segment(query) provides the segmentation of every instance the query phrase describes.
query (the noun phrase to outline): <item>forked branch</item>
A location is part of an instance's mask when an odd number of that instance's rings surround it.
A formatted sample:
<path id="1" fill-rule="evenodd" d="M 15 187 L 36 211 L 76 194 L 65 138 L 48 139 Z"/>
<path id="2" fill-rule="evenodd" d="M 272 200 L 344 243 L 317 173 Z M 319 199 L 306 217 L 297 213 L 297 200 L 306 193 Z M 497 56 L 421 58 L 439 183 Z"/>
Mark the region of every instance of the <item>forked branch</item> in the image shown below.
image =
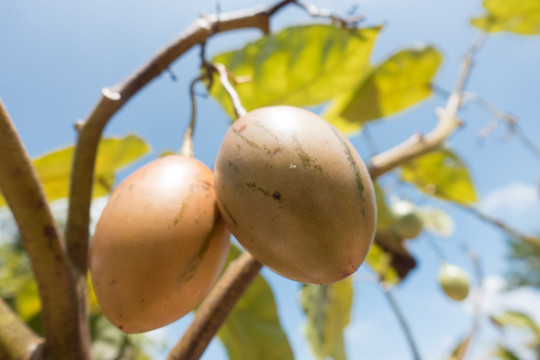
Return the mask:
<path id="1" fill-rule="evenodd" d="M 80 308 L 74 281 L 69 262 L 63 247 L 63 239 L 46 200 L 43 189 L 31 162 L 1 100 L 0 101 L 0 188 L 11 210 L 19 228 L 24 248 L 29 258 L 37 282 L 42 305 L 43 325 L 46 339 L 45 352 L 50 359 L 84 359 L 89 357 L 89 341 L 84 327 L 85 319 L 81 318 L 84 312 Z"/>
<path id="2" fill-rule="evenodd" d="M 212 35 L 223 32 L 246 28 L 256 28 L 268 34 L 270 17 L 294 0 L 283 0 L 272 6 L 241 11 L 201 17 L 176 39 L 157 54 L 138 70 L 123 81 L 111 88 L 107 88 L 102 91 L 102 96 L 88 117 L 79 127 L 79 136 L 75 150 L 70 186 L 69 205 L 66 233 L 67 250 L 70 258 L 76 267 L 78 277 L 85 277 L 88 259 L 89 225 L 90 206 L 95 163 L 98 145 L 102 133 L 110 118 L 139 91 L 168 68 L 178 58 L 194 46 L 206 42 Z"/>

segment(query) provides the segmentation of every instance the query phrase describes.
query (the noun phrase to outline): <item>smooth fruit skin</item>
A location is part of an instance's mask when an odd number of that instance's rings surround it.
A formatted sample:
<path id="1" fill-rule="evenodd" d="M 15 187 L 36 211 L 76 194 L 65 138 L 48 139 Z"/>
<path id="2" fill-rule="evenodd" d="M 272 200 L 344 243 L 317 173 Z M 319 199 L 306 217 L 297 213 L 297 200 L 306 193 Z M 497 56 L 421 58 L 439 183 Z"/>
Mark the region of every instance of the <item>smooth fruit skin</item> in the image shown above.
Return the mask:
<path id="1" fill-rule="evenodd" d="M 98 222 L 91 246 L 90 267 L 95 292 L 102 311 L 111 323 L 127 333 L 145 332 L 169 324 L 194 309 L 208 291 L 222 269 L 230 246 L 230 234 L 218 211 L 215 199 L 213 172 L 196 159 L 174 155 L 170 155 L 153 161 L 134 172 L 114 190 Z"/>
<path id="2" fill-rule="evenodd" d="M 218 154 L 215 167 L 216 187 L 219 208 L 229 228 L 241 244 L 260 262 L 282 276 L 304 283 L 327 284 L 343 279 L 356 271 L 366 257 L 374 236 L 376 223 L 376 205 L 372 182 L 363 162 L 351 143 L 330 124 L 315 114 L 299 108 L 284 106 L 259 108 L 247 114 L 232 124 L 225 137 Z"/>
<path id="3" fill-rule="evenodd" d="M 440 285 L 447 296 L 454 300 L 458 301 L 462 301 L 468 296 L 469 290 L 469 282 L 468 277 L 464 270 L 457 266 L 451 264 L 443 263 L 440 268 L 438 276 L 439 281 Z"/>

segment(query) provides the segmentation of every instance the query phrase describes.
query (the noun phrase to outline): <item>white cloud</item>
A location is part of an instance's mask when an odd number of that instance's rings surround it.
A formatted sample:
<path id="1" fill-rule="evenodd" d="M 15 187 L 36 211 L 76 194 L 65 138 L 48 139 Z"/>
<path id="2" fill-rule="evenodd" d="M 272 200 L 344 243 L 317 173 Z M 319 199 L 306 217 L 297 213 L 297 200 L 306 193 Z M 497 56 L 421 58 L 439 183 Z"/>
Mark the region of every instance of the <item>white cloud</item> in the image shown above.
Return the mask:
<path id="1" fill-rule="evenodd" d="M 540 197 L 536 186 L 515 182 L 503 187 L 495 190 L 486 195 L 479 206 L 480 211 L 503 220 L 507 223 L 524 231 L 538 231 L 540 220 Z"/>
<path id="2" fill-rule="evenodd" d="M 491 214 L 498 214 L 502 212 L 506 213 L 510 212 L 515 213 L 523 213 L 539 206 L 539 195 L 537 189 L 533 186 L 517 182 L 514 182 L 502 188 L 493 191 L 484 198 L 480 205 L 480 209 L 485 212 Z"/>

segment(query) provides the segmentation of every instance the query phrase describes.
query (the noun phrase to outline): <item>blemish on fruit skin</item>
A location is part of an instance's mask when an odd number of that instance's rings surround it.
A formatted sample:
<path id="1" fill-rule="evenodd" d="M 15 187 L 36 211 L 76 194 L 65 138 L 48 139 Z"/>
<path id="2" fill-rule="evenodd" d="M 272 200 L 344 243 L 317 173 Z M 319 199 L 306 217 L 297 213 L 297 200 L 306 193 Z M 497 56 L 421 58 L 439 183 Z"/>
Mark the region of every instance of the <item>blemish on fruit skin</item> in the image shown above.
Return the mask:
<path id="1" fill-rule="evenodd" d="M 270 197 L 271 195 L 270 191 L 267 190 L 262 188 L 255 183 L 253 182 L 247 182 L 245 183 L 247 187 L 254 191 L 257 191 L 261 193 L 265 196 Z"/>
<path id="2" fill-rule="evenodd" d="M 254 124 L 264 132 L 272 137 L 277 141 L 279 142 L 280 140 L 280 138 L 271 130 L 259 122 L 254 122 Z"/>
<path id="3" fill-rule="evenodd" d="M 245 136 L 241 134 L 239 130 L 235 129 L 233 129 L 233 133 L 241 138 L 242 141 L 247 144 L 250 148 L 263 151 L 268 155 L 270 156 L 274 156 L 276 152 L 279 152 L 279 148 L 278 150 L 273 150 L 269 148 L 265 145 L 260 145 L 253 141 L 249 139 Z M 237 149 L 240 150 L 240 148 L 238 144 L 237 145 Z"/>
<path id="4" fill-rule="evenodd" d="M 360 172 L 360 168 L 354 158 L 349 146 L 342 137 L 342 135 L 332 126 L 329 123 L 328 125 L 343 146 L 346 157 L 354 172 L 355 176 L 356 188 L 362 201 L 364 202 L 366 201 L 364 191 L 365 191 L 364 184 L 362 180 L 362 176 Z M 367 218 L 366 208 L 362 207 L 363 218 Z"/>
<path id="5" fill-rule="evenodd" d="M 239 169 L 237 165 L 231 161 L 228 161 L 228 165 L 234 172 L 239 173 Z"/>
<path id="6" fill-rule="evenodd" d="M 251 148 L 254 149 L 262 149 L 257 143 L 247 138 L 246 136 L 242 135 L 240 131 L 236 129 L 233 129 L 234 134 L 235 134 L 245 143 Z"/>
<path id="7" fill-rule="evenodd" d="M 296 133 L 292 133 L 292 136 L 291 134 L 292 139 L 295 144 L 295 150 L 301 161 L 303 167 L 307 167 L 307 168 L 311 167 L 315 170 L 319 172 L 322 172 L 322 168 L 318 163 L 317 165 L 317 160 L 315 159 L 305 151 L 301 143 L 300 142 Z"/>
<path id="8" fill-rule="evenodd" d="M 239 133 L 240 131 L 240 133 L 244 131 L 247 127 L 247 125 L 245 124 L 241 126 L 238 130 Z"/>
<path id="9" fill-rule="evenodd" d="M 273 199 L 280 201 L 282 200 L 282 198 L 281 194 L 277 191 L 275 191 L 272 195 Z"/>
<path id="10" fill-rule="evenodd" d="M 181 274 L 180 278 L 177 280 L 180 282 L 187 282 L 191 280 L 196 274 L 198 268 L 203 260 L 205 255 L 209 248 L 211 242 L 216 232 L 218 223 L 220 219 L 219 213 L 216 208 L 214 215 L 214 220 L 212 226 L 210 230 L 205 236 L 204 240 L 196 255 L 193 257 L 191 259 L 186 267 L 187 271 Z"/>

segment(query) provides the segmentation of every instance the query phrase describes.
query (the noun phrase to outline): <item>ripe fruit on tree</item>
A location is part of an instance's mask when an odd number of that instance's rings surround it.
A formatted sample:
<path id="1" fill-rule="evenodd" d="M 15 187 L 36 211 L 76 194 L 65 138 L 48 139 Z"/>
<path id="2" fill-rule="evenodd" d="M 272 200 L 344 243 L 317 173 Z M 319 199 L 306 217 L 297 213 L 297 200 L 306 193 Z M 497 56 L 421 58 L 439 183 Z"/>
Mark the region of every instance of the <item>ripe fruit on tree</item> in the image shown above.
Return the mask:
<path id="1" fill-rule="evenodd" d="M 469 288 L 469 282 L 467 274 L 458 266 L 446 263 L 442 263 L 439 272 L 438 277 L 440 285 L 447 296 L 454 300 L 458 301 L 462 301 L 468 296 Z"/>
<path id="2" fill-rule="evenodd" d="M 276 106 L 257 109 L 245 115 L 235 122 L 228 131 L 218 153 L 215 168 L 217 201 L 221 212 L 229 228 L 241 244 L 260 262 L 282 276 L 305 283 L 326 284 L 335 282 L 352 274 L 362 263 L 373 240 L 376 223 L 376 203 L 370 176 L 362 160 L 350 142 L 330 124 L 318 116 L 303 109 L 287 106 Z"/>
<path id="3" fill-rule="evenodd" d="M 416 211 L 415 207 L 410 201 L 400 200 L 393 204 L 392 210 L 395 220 L 392 225 L 392 229 L 400 235 L 404 239 L 412 239 L 419 236 L 423 229 L 423 224 L 422 220 Z"/>
<path id="4" fill-rule="evenodd" d="M 213 172 L 196 159 L 171 154 L 153 161 L 134 172 L 114 190 L 99 220 L 91 246 L 90 267 L 95 293 L 104 314 L 115 326 L 128 333 L 143 332 L 163 326 L 176 320 L 190 311 L 202 300 L 224 265 L 229 248 L 229 232 L 218 210 L 215 199 Z"/>

